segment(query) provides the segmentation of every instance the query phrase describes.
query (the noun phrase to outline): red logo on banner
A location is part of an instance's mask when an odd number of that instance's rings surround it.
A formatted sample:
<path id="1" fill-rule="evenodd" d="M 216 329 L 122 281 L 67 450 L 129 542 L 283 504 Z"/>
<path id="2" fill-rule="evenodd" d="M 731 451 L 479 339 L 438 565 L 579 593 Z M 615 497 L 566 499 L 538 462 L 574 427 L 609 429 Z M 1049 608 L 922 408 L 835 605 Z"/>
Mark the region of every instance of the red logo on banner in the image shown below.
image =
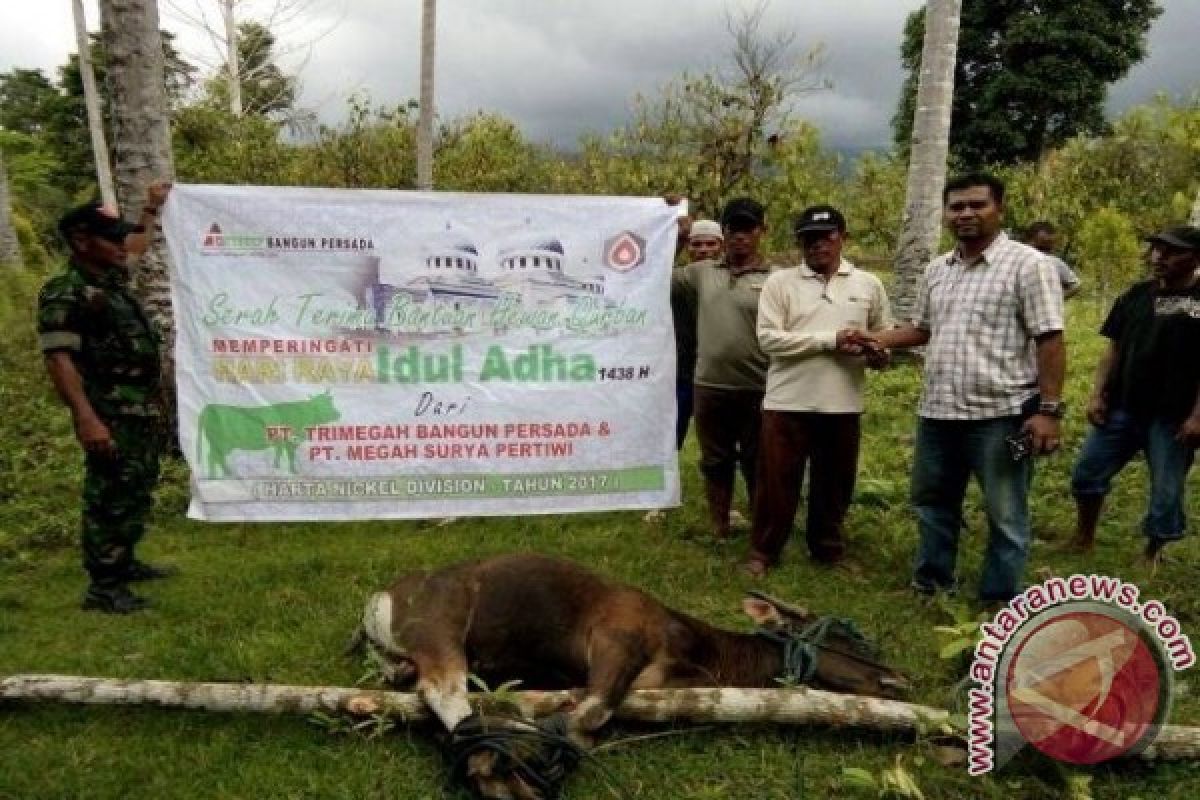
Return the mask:
<path id="1" fill-rule="evenodd" d="M 202 247 L 210 248 L 213 247 L 220 247 L 224 244 L 222 231 L 219 225 L 214 222 L 209 229 L 204 237 Z"/>
<path id="2" fill-rule="evenodd" d="M 620 272 L 627 272 L 642 264 L 645 257 L 645 240 L 630 231 L 626 231 L 609 239 L 605 244 L 604 263 L 609 267 Z"/>

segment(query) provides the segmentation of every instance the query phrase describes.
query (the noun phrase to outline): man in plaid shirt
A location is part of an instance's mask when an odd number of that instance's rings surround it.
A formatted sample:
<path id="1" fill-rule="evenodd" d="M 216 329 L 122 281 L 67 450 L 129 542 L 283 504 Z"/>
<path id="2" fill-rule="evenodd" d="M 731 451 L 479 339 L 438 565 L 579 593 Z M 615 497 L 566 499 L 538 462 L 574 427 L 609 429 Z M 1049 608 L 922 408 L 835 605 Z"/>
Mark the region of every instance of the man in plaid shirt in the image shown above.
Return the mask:
<path id="1" fill-rule="evenodd" d="M 956 588 L 955 571 L 964 495 L 970 475 L 975 474 L 983 493 L 990 529 L 979 595 L 984 604 L 1004 603 L 1019 593 L 1031 538 L 1027 496 L 1033 473 L 1031 453 L 1050 453 L 1059 448 L 1065 356 L 1062 289 L 1052 263 L 1037 250 L 1008 238 L 1002 231 L 1004 184 L 992 175 L 972 174 L 948 182 L 944 194 L 944 221 L 957 240 L 957 248 L 930 263 L 923 278 L 911 324 L 860 340 L 864 347 L 907 347 L 927 345 L 923 392 L 920 400 L 911 494 L 918 519 L 920 538 L 912 587 L 924 595 Z"/>

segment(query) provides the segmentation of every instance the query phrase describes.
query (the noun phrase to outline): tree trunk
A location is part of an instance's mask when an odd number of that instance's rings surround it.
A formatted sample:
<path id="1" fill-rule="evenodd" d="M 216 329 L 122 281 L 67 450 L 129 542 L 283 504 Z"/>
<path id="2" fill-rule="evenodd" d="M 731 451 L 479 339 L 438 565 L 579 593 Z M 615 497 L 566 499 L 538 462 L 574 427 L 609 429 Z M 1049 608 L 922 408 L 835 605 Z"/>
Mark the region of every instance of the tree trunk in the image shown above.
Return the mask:
<path id="1" fill-rule="evenodd" d="M 118 207 L 107 143 L 104 128 L 104 119 L 100 106 L 100 100 L 95 81 L 85 14 L 82 0 L 72 0 L 72 4 L 80 70 L 97 179 L 103 204 L 114 208 Z"/>
<path id="2" fill-rule="evenodd" d="M 118 202 L 126 220 L 135 221 L 139 215 L 148 185 L 156 180 L 172 179 L 173 171 L 164 70 L 164 60 L 156 0 L 100 0 L 101 21 L 108 60 L 108 86 L 114 119 L 115 171 Z M 174 336 L 168 281 L 167 254 L 161 231 L 157 227 L 150 233 L 150 247 L 134 269 L 134 286 L 147 313 L 163 334 L 166 341 L 164 359 L 170 359 Z"/>
<path id="3" fill-rule="evenodd" d="M 432 717 L 417 694 L 333 687 L 122 680 L 55 675 L 16 675 L 0 680 L 0 699 L 107 705 L 150 705 L 213 711 L 306 714 L 316 711 L 364 716 L 381 715 L 412 723 Z M 884 699 L 832 693 L 802 687 L 794 689 L 747 689 L 715 688 L 633 691 L 616 712 L 618 718 L 641 721 L 742 722 L 847 727 L 896 732 L 915 732 L 923 726 L 948 720 L 948 713 L 940 709 Z M 1145 760 L 1200 759 L 1200 728 L 1166 725 L 1153 745 L 1138 755 Z M 544 716 L 562 708 L 572 698 L 572 693 L 527 691 L 505 694 L 526 717 Z M 488 704 L 488 695 L 472 695 L 473 704 Z"/>
<path id="4" fill-rule="evenodd" d="M 416 138 L 417 188 L 427 191 L 433 189 L 433 130 L 434 108 L 434 75 L 436 20 L 436 0 L 423 0 L 422 11 L 419 114 Z"/>
<path id="5" fill-rule="evenodd" d="M 0 266 L 7 266 L 20 267 L 22 261 L 12 213 L 7 175 L 2 152 L 0 152 Z"/>
<path id="6" fill-rule="evenodd" d="M 946 180 L 946 167 L 953 100 L 954 77 L 962 0 L 928 0 L 925 13 L 925 31 L 914 118 L 904 216 L 894 264 L 895 281 L 893 302 L 897 320 L 908 321 L 915 306 L 917 285 L 924 269 L 935 253 L 940 230 L 941 196 Z"/>
<path id="7" fill-rule="evenodd" d="M 243 113 L 240 79 L 240 57 L 238 47 L 238 34 L 234 10 L 235 0 L 221 0 L 221 10 L 225 29 L 226 59 L 228 78 L 228 89 L 231 115 L 240 118 Z"/>
<path id="8" fill-rule="evenodd" d="M 1198 189 L 1197 193 L 1191 212 L 1189 220 L 1189 225 L 1200 227 L 1200 189 Z"/>

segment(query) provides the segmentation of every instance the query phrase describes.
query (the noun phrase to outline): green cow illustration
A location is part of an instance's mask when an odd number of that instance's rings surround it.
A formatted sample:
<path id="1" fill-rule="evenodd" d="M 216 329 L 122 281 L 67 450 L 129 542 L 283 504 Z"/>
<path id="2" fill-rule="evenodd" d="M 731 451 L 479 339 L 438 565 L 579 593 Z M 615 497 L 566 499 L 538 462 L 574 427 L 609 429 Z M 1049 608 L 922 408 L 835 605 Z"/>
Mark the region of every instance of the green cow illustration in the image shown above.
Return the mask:
<path id="1" fill-rule="evenodd" d="M 225 458 L 235 450 L 274 450 L 274 467 L 279 469 L 282 455 L 286 454 L 290 473 L 296 474 L 295 455 L 306 428 L 329 423 L 341 419 L 331 394 L 327 391 L 306 400 L 253 407 L 212 404 L 206 405 L 199 416 L 197 434 L 197 469 L 203 463 L 210 479 L 232 474 Z M 202 453 L 206 440 L 208 447 L 207 461 Z"/>

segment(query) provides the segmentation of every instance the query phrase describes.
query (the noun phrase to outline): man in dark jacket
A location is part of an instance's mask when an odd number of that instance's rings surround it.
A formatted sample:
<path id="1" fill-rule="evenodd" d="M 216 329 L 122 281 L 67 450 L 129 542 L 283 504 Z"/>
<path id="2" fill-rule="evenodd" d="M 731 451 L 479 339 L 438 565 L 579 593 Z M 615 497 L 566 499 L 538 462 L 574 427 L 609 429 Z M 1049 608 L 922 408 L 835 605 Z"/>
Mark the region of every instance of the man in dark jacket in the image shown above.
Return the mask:
<path id="1" fill-rule="evenodd" d="M 1136 284 L 1117 299 L 1100 332 L 1110 341 L 1099 363 L 1087 413 L 1092 426 L 1073 471 L 1072 488 L 1077 504 L 1077 530 L 1071 545 L 1080 550 L 1092 549 L 1102 508 L 1112 480 L 1139 450 L 1146 454 L 1151 480 L 1151 495 L 1142 526 L 1147 539 L 1144 556 L 1156 563 L 1164 546 L 1183 537 L 1187 528 L 1184 504 L 1186 479 L 1200 441 L 1200 277 L 1200 228 L 1182 226 L 1171 228 L 1148 238 L 1153 278 Z"/>

